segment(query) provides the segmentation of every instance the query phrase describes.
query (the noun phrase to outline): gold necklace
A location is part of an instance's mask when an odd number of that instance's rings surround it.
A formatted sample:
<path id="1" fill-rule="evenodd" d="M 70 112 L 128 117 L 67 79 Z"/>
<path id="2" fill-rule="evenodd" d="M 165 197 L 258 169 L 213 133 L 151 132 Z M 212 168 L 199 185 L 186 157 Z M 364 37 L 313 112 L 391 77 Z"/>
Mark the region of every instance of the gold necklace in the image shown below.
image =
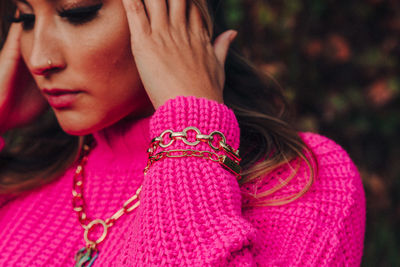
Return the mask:
<path id="1" fill-rule="evenodd" d="M 181 132 L 174 132 L 171 130 L 164 131 L 160 136 L 153 139 L 148 150 L 148 162 L 143 174 L 145 175 L 153 163 L 160 160 L 168 158 L 195 157 L 201 157 L 219 163 L 225 168 L 234 174 L 237 179 L 241 180 L 241 172 L 239 151 L 234 149 L 226 143 L 226 138 L 220 131 L 214 131 L 208 135 L 201 134 L 200 130 L 195 127 L 187 127 Z M 122 215 L 130 213 L 140 205 L 140 193 L 142 189 L 142 185 L 139 187 L 134 195 L 124 203 L 122 208 L 109 218 L 105 220 L 98 219 L 92 220 L 88 219 L 84 207 L 83 189 L 84 175 L 84 167 L 88 159 L 88 155 L 90 152 L 91 144 L 84 144 L 80 162 L 77 167 L 74 176 L 73 191 L 72 189 L 74 210 L 78 215 L 78 219 L 81 225 L 84 229 L 84 238 L 86 245 L 75 254 L 76 267 L 84 266 L 89 267 L 93 264 L 99 254 L 97 247 L 106 237 L 108 233 L 108 229 L 113 226 L 115 221 L 119 219 Z M 167 148 L 180 138 L 186 145 L 194 146 L 202 142 L 207 142 L 214 151 L 224 152 L 226 155 L 221 155 L 208 151 L 201 151 L 188 149 L 172 150 L 163 151 L 156 153 L 158 147 Z M 103 226 L 103 234 L 95 241 L 89 239 L 88 235 L 90 230 L 96 226 Z M 196 131 L 196 141 L 192 142 L 187 140 L 187 131 Z M 163 137 L 168 133 L 170 141 L 166 144 Z M 213 145 L 214 137 L 218 137 L 218 146 Z"/>
<path id="2" fill-rule="evenodd" d="M 142 187 L 142 185 L 137 189 L 136 193 L 123 204 L 123 207 L 106 220 L 98 219 L 90 220 L 86 215 L 83 195 L 84 173 L 84 167 L 87 161 L 91 149 L 90 145 L 85 144 L 83 147 L 83 152 L 79 163 L 74 174 L 72 194 L 73 196 L 73 210 L 77 213 L 79 222 L 84 229 L 84 239 L 86 243 L 86 246 L 79 250 L 75 255 L 75 267 L 79 267 L 83 266 L 90 267 L 98 257 L 99 253 L 97 246 L 100 243 L 107 237 L 108 231 L 121 216 L 129 213 L 136 209 L 140 205 L 140 200 L 139 198 Z M 103 232 L 101 236 L 96 240 L 91 240 L 89 237 L 89 231 L 97 226 L 102 226 Z"/>

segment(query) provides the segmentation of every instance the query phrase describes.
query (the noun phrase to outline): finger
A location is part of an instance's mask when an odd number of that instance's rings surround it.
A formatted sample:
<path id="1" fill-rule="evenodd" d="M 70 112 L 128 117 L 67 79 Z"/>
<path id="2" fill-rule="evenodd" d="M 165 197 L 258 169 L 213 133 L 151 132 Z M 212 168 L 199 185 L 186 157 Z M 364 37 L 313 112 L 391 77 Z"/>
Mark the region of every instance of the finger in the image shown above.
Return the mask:
<path id="1" fill-rule="evenodd" d="M 231 44 L 237 35 L 237 32 L 233 30 L 230 30 L 223 33 L 217 37 L 214 43 L 214 51 L 218 60 L 219 61 L 221 65 L 225 65 L 225 63 L 230 44 Z"/>
<path id="2" fill-rule="evenodd" d="M 142 36 L 143 34 L 147 34 L 151 33 L 151 29 L 148 18 L 147 17 L 145 7 L 141 0 L 123 0 L 123 4 L 126 11 L 126 13 L 131 34 L 132 39 L 133 38 L 137 36 Z"/>
<path id="3" fill-rule="evenodd" d="M 187 0 L 170 0 L 168 1 L 169 7 L 169 11 L 170 23 L 174 28 L 178 28 L 179 26 L 186 25 L 187 21 L 186 11 L 187 5 Z"/>
<path id="4" fill-rule="evenodd" d="M 196 34 L 203 34 L 205 30 L 204 28 L 203 19 L 200 11 L 196 5 L 191 1 L 190 1 L 189 20 L 189 27 L 190 31 Z"/>
<path id="5" fill-rule="evenodd" d="M 22 25 L 19 23 L 14 23 L 10 28 L 8 35 L 3 48 L 3 54 L 7 56 L 7 58 L 14 59 L 12 60 L 18 59 L 21 57 L 20 50 L 20 41 L 22 30 Z"/>
<path id="6" fill-rule="evenodd" d="M 22 30 L 22 26 L 21 23 L 12 23 L 9 29 L 9 31 L 5 42 L 3 48 L 5 49 L 9 49 L 19 44 L 19 42 Z M 15 17 L 19 17 L 19 11 L 18 9 L 15 13 Z"/>
<path id="7" fill-rule="evenodd" d="M 166 0 L 145 0 L 145 3 L 146 9 L 150 19 L 150 24 L 153 30 L 154 29 L 162 29 L 166 28 L 169 24 L 168 18 L 168 14 Z"/>

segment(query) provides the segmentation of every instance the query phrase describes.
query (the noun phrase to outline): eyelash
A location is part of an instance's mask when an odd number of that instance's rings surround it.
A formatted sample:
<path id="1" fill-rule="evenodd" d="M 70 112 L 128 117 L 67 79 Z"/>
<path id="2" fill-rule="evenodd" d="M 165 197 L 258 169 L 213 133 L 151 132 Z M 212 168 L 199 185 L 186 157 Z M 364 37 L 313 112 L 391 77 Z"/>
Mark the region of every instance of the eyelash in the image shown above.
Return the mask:
<path id="1" fill-rule="evenodd" d="M 94 19 L 98 14 L 98 12 L 101 8 L 103 4 L 99 4 L 94 6 L 75 8 L 66 10 L 64 9 L 59 10 L 58 13 L 61 18 L 66 18 L 69 22 L 74 25 L 80 25 L 88 22 Z M 11 18 L 11 22 L 16 23 L 23 23 L 23 30 L 29 30 L 33 28 L 35 19 L 35 15 L 31 14 L 20 14 L 19 18 Z"/>

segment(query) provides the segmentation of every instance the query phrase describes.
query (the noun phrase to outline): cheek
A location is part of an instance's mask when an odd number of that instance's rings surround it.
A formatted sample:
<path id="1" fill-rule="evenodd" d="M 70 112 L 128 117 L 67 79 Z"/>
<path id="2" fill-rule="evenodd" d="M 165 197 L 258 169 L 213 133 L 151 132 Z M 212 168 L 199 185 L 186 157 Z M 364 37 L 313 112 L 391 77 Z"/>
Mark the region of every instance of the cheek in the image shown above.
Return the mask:
<path id="1" fill-rule="evenodd" d="M 31 35 L 27 34 L 22 34 L 21 36 L 20 43 L 21 55 L 24 61 L 24 62 L 28 63 L 32 50 L 32 40 Z"/>
<path id="2" fill-rule="evenodd" d="M 100 120 L 100 124 L 108 124 L 109 121 L 114 121 L 118 120 L 132 112 L 141 112 L 145 107 L 146 94 L 141 82 L 140 77 L 131 50 L 129 29 L 127 24 L 122 23 L 118 23 L 113 25 L 101 25 L 100 29 L 92 29 L 82 36 L 79 46 L 71 44 L 69 50 L 69 56 L 68 63 L 74 73 L 80 77 L 80 81 L 88 88 L 90 97 L 86 98 L 84 103 L 85 105 L 86 114 L 91 121 Z"/>
<path id="3" fill-rule="evenodd" d="M 131 50 L 129 40 L 126 40 L 119 38 L 116 39 L 112 39 L 102 46 L 93 49 L 94 53 L 91 54 L 85 63 L 88 63 L 87 69 L 91 69 L 96 77 L 97 78 L 103 81 L 113 83 L 109 85 L 114 85 L 115 81 L 119 80 L 120 86 L 127 82 L 126 78 L 139 75 L 138 73 L 133 56 Z M 93 62 L 91 65 L 89 62 Z"/>
<path id="4" fill-rule="evenodd" d="M 70 65 L 77 66 L 81 73 L 85 73 L 85 78 L 98 84 L 110 86 L 114 88 L 117 86 L 124 87 L 130 84 L 136 86 L 140 81 L 138 73 L 131 50 L 130 39 L 130 32 L 125 20 L 120 19 L 116 22 L 114 18 L 114 23 L 103 23 L 99 22 L 96 26 L 100 27 L 96 30 L 92 29 L 82 36 L 79 42 L 71 43 L 69 56 L 69 60 Z"/>

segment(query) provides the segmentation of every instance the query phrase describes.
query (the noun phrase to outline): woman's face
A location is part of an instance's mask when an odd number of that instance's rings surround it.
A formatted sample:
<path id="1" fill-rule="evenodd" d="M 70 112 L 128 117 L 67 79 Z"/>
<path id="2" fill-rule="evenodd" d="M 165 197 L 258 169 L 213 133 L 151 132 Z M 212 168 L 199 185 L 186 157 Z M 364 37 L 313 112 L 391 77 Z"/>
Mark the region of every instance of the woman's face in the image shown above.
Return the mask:
<path id="1" fill-rule="evenodd" d="M 78 135 L 83 135 L 106 128 L 130 114 L 139 116 L 151 109 L 151 104 L 142 86 L 130 47 L 130 34 L 124 9 L 121 0 L 16 0 L 17 7 L 22 16 L 24 29 L 21 39 L 21 54 L 42 93 L 48 100 L 53 109 L 62 128 L 68 133 Z"/>

